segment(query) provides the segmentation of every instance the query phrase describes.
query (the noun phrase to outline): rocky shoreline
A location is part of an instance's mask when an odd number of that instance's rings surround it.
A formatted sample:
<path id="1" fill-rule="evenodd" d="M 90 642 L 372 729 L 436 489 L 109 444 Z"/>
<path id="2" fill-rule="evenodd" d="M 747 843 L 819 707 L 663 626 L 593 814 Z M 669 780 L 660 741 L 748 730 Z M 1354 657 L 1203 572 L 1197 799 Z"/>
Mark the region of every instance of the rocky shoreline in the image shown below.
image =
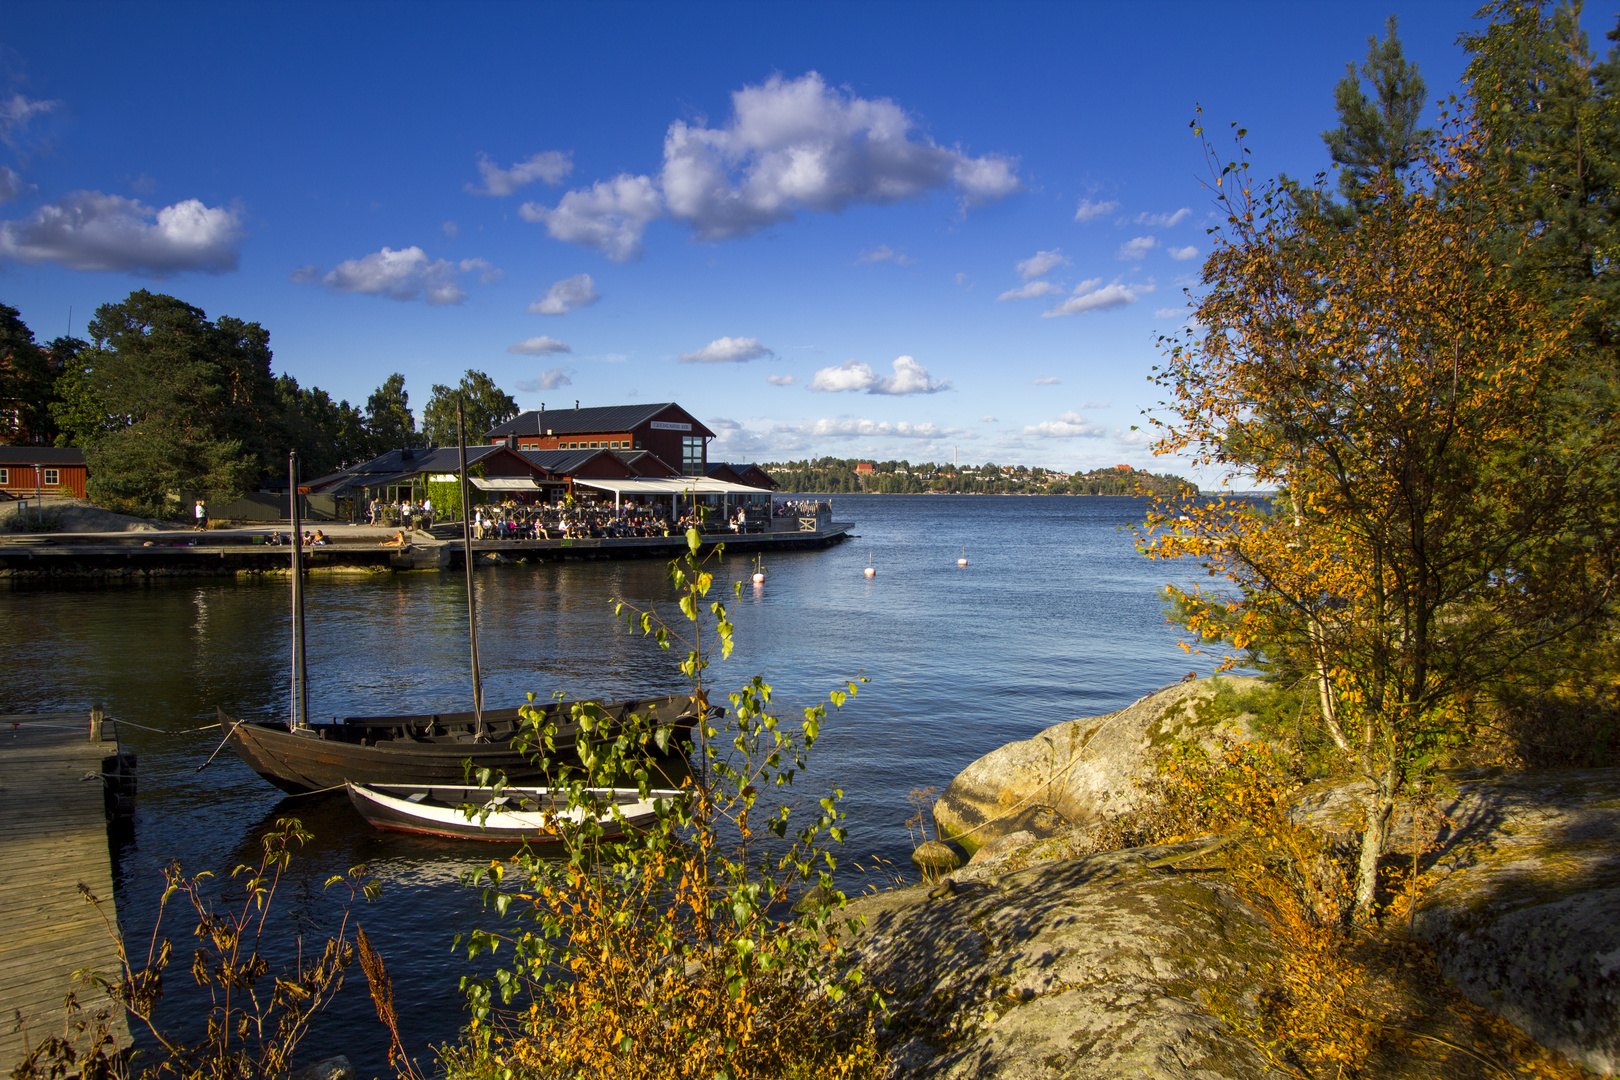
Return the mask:
<path id="1" fill-rule="evenodd" d="M 975 856 L 940 882 L 861 898 L 849 910 L 867 921 L 852 942 L 870 978 L 894 995 L 890 1032 L 902 1077 L 1173 1077 L 1251 1080 L 1278 1075 L 1230 1020 L 1256 1014 L 1258 990 L 1277 949 L 1263 918 L 1242 900 L 1209 840 L 1120 851 L 1097 852 L 1097 825 L 1144 797 L 1136 780 L 1153 776 L 1158 753 L 1177 739 L 1253 738 L 1247 719 L 1202 721 L 1195 706 L 1216 694 L 1211 679 L 1174 686 L 1109 716 L 1069 721 L 993 752 L 966 768 L 934 807 L 940 833 Z M 1437 848 L 1425 861 L 1431 883 L 1413 914 L 1412 935 L 1431 947 L 1439 971 L 1471 1001 L 1502 1016 L 1542 1045 L 1603 1076 L 1620 1070 L 1620 768 L 1526 773 L 1494 771 L 1451 774 L 1438 813 Z M 1357 784 L 1329 781 L 1307 787 L 1296 808 L 1301 821 L 1346 838 L 1356 827 Z M 1394 843 L 1411 842 L 1411 816 L 1399 822 Z"/>

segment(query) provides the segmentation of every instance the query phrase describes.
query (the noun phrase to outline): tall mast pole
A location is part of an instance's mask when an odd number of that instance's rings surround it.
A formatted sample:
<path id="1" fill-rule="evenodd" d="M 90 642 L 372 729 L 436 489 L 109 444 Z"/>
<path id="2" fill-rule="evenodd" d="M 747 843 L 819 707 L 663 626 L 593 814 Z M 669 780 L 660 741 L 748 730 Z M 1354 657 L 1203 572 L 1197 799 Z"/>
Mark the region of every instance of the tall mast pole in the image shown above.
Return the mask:
<path id="1" fill-rule="evenodd" d="M 460 498 L 463 523 L 463 546 L 470 638 L 475 724 L 475 738 L 483 739 L 482 707 L 483 702 L 477 632 L 473 553 L 471 547 L 471 520 L 464 425 L 464 404 L 458 400 L 457 409 Z"/>
<path id="2" fill-rule="evenodd" d="M 302 582 L 302 555 L 301 518 L 299 502 L 299 468 L 297 451 L 290 451 L 289 456 L 289 495 L 292 538 L 291 562 L 292 631 L 291 724 L 294 729 L 308 726 L 307 697 L 307 674 L 305 642 L 304 602 Z"/>

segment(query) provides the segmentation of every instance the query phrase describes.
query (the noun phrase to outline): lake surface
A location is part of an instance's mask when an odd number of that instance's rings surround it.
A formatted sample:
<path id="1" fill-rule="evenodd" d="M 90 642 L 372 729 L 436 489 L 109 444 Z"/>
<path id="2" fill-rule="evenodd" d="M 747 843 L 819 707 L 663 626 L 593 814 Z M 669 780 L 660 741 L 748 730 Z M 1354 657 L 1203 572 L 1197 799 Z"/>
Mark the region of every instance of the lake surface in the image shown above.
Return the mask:
<path id="1" fill-rule="evenodd" d="M 738 649 L 710 671 L 720 692 L 763 673 L 786 719 L 843 681 L 864 674 L 871 682 L 827 726 L 795 788 L 806 801 L 841 787 L 850 817 L 840 884 L 853 893 L 909 875 L 908 791 L 945 785 L 974 758 L 1053 724 L 1117 709 L 1211 661 L 1183 653 L 1165 622 L 1158 588 L 1191 569 L 1150 563 L 1135 552 L 1129 526 L 1143 517 L 1145 501 L 1127 498 L 975 496 L 837 496 L 833 510 L 860 538 L 828 551 L 787 553 L 770 558 L 768 584 L 730 603 Z M 341 794 L 285 799 L 226 750 L 200 769 L 217 745 L 215 706 L 242 717 L 285 716 L 289 658 L 287 582 L 283 580 L 169 579 L 143 584 L 0 587 L 13 653 L 7 712 L 105 706 L 122 721 L 121 738 L 140 755 L 140 795 L 132 834 L 113 845 L 118 911 L 131 949 L 149 936 L 165 863 L 222 873 L 259 855 L 259 837 L 281 816 L 297 815 L 317 835 L 282 886 L 275 913 L 284 943 L 302 931 L 316 948 L 339 913 L 320 883 L 360 863 L 384 886 L 381 898 L 355 912 L 391 969 L 399 1014 L 417 1049 L 454 1039 L 465 1018 L 455 980 L 471 968 L 450 946 L 454 934 L 491 923 L 458 875 L 489 860 L 493 846 L 375 834 L 354 814 Z M 612 600 L 671 606 L 666 564 L 644 561 L 519 565 L 479 569 L 476 582 L 486 699 L 492 708 L 520 703 L 527 692 L 613 698 L 680 691 L 679 660 L 613 620 Z M 471 708 L 463 574 L 432 573 L 314 577 L 307 588 L 311 715 L 417 713 Z M 306 1059 L 347 1052 L 362 1076 L 389 1076 L 384 1036 L 358 969 L 303 1045 Z M 165 1016 L 180 1028 L 199 1003 L 188 973 L 190 924 L 172 916 L 165 926 L 178 951 L 165 984 Z M 747 580 L 752 558 L 726 558 L 720 581 Z M 965 544 L 969 566 L 955 565 Z"/>

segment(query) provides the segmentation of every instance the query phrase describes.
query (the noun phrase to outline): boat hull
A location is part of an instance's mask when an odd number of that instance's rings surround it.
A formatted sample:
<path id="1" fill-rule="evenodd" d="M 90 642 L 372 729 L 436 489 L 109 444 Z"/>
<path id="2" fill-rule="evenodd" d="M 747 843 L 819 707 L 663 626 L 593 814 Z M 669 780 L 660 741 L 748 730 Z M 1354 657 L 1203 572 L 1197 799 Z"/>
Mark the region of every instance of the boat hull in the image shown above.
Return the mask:
<path id="1" fill-rule="evenodd" d="M 342 723 L 316 724 L 295 732 L 281 724 L 235 720 L 221 713 L 221 721 L 233 750 L 254 771 L 280 789 L 295 794 L 340 788 L 347 782 L 365 784 L 462 785 L 468 781 L 466 766 L 502 771 L 510 783 L 543 782 L 547 774 L 530 760 L 535 750 L 521 750 L 512 744 L 517 723 L 497 724 L 490 738 L 479 742 L 470 730 L 460 730 L 459 717 L 440 715 L 409 717 L 352 718 Z M 649 761 L 656 786 L 677 788 L 689 771 L 683 748 L 694 718 L 682 711 L 690 699 L 679 696 L 601 706 L 606 711 L 619 715 L 632 711 L 651 716 L 657 725 L 673 725 L 678 736 L 670 741 L 670 753 L 656 755 Z M 566 727 L 558 730 L 557 747 L 549 755 L 566 763 L 578 760 L 573 751 L 576 732 Z"/>
<path id="2" fill-rule="evenodd" d="M 484 821 L 464 816 L 457 808 L 461 803 L 479 804 L 480 796 L 487 798 L 492 791 L 454 788 L 415 788 L 416 793 L 427 798 L 418 803 L 402 796 L 411 785 L 346 785 L 349 799 L 356 810 L 371 826 L 385 830 L 464 840 L 527 843 L 533 845 L 558 844 L 558 835 L 546 825 L 540 812 L 492 811 Z M 609 839 L 619 837 L 656 819 L 656 807 L 629 791 L 614 800 L 620 804 L 622 820 L 615 820 L 611 815 L 598 819 Z M 669 799 L 680 796 L 677 791 L 659 791 L 651 794 Z M 520 789 L 506 788 L 506 795 L 522 794 Z M 552 804 L 543 795 L 539 803 Z"/>

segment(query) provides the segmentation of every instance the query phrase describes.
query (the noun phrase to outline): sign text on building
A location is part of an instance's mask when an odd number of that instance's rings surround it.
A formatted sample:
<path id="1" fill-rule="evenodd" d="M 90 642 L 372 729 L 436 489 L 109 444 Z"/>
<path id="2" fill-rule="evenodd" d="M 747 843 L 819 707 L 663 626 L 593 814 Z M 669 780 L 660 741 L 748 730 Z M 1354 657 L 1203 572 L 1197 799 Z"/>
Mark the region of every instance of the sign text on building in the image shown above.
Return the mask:
<path id="1" fill-rule="evenodd" d="M 691 424 L 685 423 L 681 423 L 653 421 L 649 424 L 652 429 L 659 430 L 688 432 L 692 430 Z"/>

